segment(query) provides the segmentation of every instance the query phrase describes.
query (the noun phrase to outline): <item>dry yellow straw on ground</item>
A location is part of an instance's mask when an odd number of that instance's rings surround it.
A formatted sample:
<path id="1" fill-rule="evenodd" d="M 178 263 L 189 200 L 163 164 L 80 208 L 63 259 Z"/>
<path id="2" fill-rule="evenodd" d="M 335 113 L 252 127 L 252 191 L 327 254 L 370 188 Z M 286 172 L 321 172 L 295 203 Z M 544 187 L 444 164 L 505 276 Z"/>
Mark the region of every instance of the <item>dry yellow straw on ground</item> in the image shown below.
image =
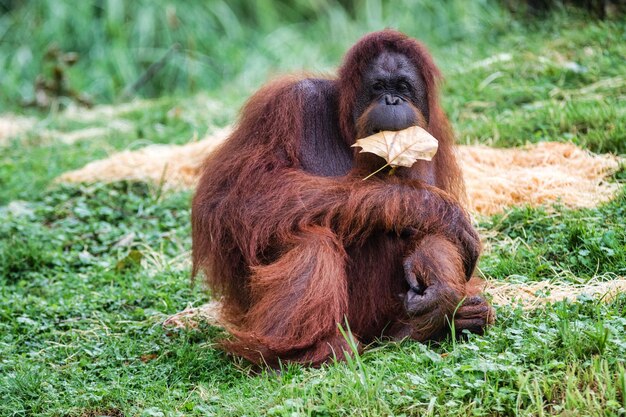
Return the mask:
<path id="1" fill-rule="evenodd" d="M 0 145 L 6 144 L 9 139 L 16 137 L 28 131 L 34 127 L 37 121 L 33 118 L 12 115 L 10 114 L 5 114 L 0 117 Z"/>
<path id="2" fill-rule="evenodd" d="M 109 182 L 121 180 L 135 180 L 152 182 L 158 184 L 162 182 L 165 188 L 186 188 L 193 187 L 196 183 L 200 168 L 207 155 L 223 142 L 230 133 L 230 129 L 226 128 L 218 131 L 202 140 L 189 143 L 181 146 L 177 145 L 151 145 L 135 151 L 124 151 L 117 153 L 106 159 L 95 161 L 88 164 L 83 168 L 63 174 L 58 180 L 62 182 L 83 182 L 87 183 L 102 182 Z"/>
<path id="3" fill-rule="evenodd" d="M 501 211 L 506 207 L 523 204 L 540 205 L 559 201 L 568 207 L 589 207 L 610 199 L 619 188 L 619 184 L 603 181 L 619 167 L 618 157 L 610 155 L 595 155 L 572 144 L 551 142 L 511 149 L 498 149 L 485 146 L 459 146 L 458 151 L 466 179 L 471 211 L 489 215 Z M 153 145 L 134 151 L 123 151 L 103 160 L 93 162 L 78 170 L 63 174 L 58 180 L 64 182 L 107 182 L 121 180 L 136 180 L 163 183 L 166 188 L 194 187 L 204 158 L 228 136 L 229 129 L 223 129 L 199 141 L 180 146 L 172 145 Z"/>
<path id="4" fill-rule="evenodd" d="M 499 149 L 483 146 L 463 146 L 458 149 L 466 182 L 471 210 L 483 214 L 492 214 L 501 211 L 507 207 L 526 204 L 533 206 L 548 204 L 559 200 L 568 207 L 592 207 L 611 198 L 620 187 L 620 184 L 605 182 L 604 178 L 617 170 L 620 162 L 618 158 L 611 155 L 596 155 L 568 143 L 545 142 L 523 148 Z"/>
<path id="5" fill-rule="evenodd" d="M 626 279 L 616 279 L 611 281 L 601 282 L 594 282 L 583 285 L 563 284 L 542 281 L 531 284 L 510 284 L 493 281 L 487 281 L 485 291 L 491 298 L 492 303 L 496 306 L 518 305 L 527 310 L 540 308 L 548 302 L 552 303 L 565 300 L 574 301 L 581 296 L 592 297 L 606 302 L 612 300 L 619 294 L 626 291 Z M 182 328 L 186 327 L 195 328 L 201 323 L 222 327 L 222 321 L 220 313 L 221 305 L 219 301 L 213 301 L 198 307 L 191 307 L 169 317 L 162 324 L 167 327 Z"/>
<path id="6" fill-rule="evenodd" d="M 583 284 L 565 284 L 556 282 L 542 281 L 527 284 L 517 283 L 505 283 L 498 281 L 488 281 L 484 291 L 491 296 L 491 300 L 494 305 L 520 305 L 525 309 L 533 309 L 542 307 L 546 303 L 566 300 L 571 302 L 576 301 L 577 297 L 584 296 L 599 299 L 606 302 L 614 299 L 617 295 L 626 291 L 626 279 L 618 278 L 608 281 L 594 281 Z"/>

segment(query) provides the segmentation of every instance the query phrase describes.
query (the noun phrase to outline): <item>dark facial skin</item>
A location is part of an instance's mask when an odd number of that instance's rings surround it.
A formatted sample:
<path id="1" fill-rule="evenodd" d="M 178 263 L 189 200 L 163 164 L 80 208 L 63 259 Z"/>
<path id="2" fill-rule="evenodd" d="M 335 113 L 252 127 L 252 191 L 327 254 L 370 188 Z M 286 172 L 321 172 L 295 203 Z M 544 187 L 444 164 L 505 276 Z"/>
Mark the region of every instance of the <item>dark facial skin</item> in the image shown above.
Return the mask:
<path id="1" fill-rule="evenodd" d="M 363 86 L 355 107 L 355 120 L 359 137 L 364 137 L 383 130 L 401 130 L 414 125 L 427 125 L 429 115 L 427 101 L 425 83 L 417 67 L 403 55 L 395 52 L 383 52 L 372 62 L 363 74 Z"/>

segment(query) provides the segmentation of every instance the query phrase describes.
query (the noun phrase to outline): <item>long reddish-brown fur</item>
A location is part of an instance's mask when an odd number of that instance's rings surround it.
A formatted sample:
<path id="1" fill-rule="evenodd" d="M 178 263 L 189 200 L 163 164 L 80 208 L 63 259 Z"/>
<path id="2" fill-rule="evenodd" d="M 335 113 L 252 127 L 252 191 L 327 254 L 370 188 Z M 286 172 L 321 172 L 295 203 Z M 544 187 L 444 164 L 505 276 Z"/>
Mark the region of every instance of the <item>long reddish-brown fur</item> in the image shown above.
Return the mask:
<path id="1" fill-rule="evenodd" d="M 318 176 L 304 171 L 300 159 L 304 109 L 308 103 L 297 78 L 285 78 L 265 86 L 249 100 L 231 137 L 207 159 L 193 202 L 192 218 L 193 238 L 193 273 L 203 272 L 215 295 L 222 297 L 224 313 L 232 339 L 224 343 L 229 352 L 274 366 L 281 360 L 318 364 L 334 357 L 341 358 L 349 348 L 337 326 L 347 321 L 357 342 L 367 343 L 380 336 L 409 337 L 422 340 L 441 336 L 463 299 L 477 292 L 466 283 L 467 243 L 478 236 L 461 236 L 468 217 L 459 202 L 463 195 L 461 175 L 453 153 L 453 137 L 447 120 L 438 103 L 437 86 L 440 75 L 423 45 L 397 32 L 384 30 L 364 37 L 347 54 L 335 83 L 339 92 L 339 124 L 342 137 L 349 144 L 355 143 L 356 131 L 352 115 L 354 102 L 365 65 L 385 49 L 400 52 L 417 64 L 426 83 L 430 113 L 428 129 L 439 141 L 439 149 L 434 159 L 436 183 L 430 186 L 410 175 L 380 176 L 362 181 L 364 166 L 357 164 L 344 177 Z M 416 265 L 414 271 L 426 285 L 444 288 L 433 309 L 421 314 L 407 314 L 401 296 L 408 291 L 403 260 Z M 411 239 L 403 239 L 398 236 L 406 229 L 416 231 Z M 484 314 L 470 309 L 465 319 Z"/>

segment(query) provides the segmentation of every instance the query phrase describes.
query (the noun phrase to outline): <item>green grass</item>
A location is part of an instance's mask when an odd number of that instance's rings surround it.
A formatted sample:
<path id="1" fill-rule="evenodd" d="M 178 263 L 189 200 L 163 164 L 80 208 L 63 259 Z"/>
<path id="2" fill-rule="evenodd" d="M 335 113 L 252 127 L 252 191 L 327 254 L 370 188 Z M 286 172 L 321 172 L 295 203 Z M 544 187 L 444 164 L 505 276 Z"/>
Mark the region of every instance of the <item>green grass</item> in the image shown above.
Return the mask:
<path id="1" fill-rule="evenodd" d="M 367 31 L 391 25 L 427 41 L 447 80 L 441 95 L 461 142 L 509 146 L 547 140 L 570 141 L 594 151 L 626 154 L 626 23 L 618 21 L 596 21 L 569 9 L 539 21 L 514 21 L 495 2 L 429 2 L 408 0 L 384 4 L 371 0 L 338 2 L 295 1 L 284 7 L 272 2 L 176 2 L 154 1 L 88 3 L 41 0 L 0 16 L 0 107 L 39 119 L 36 129 L 0 147 L 0 416 L 157 416 L 208 415 L 224 416 L 533 415 L 626 415 L 626 295 L 604 303 L 587 297 L 530 311 L 514 305 L 497 307 L 498 320 L 485 336 L 469 336 L 467 341 L 427 345 L 409 342 L 376 344 L 348 363 L 331 364 L 318 370 L 289 365 L 279 374 L 255 372 L 247 363 L 227 356 L 214 345 L 224 332 L 208 326 L 186 331 L 163 330 L 161 323 L 168 315 L 209 300 L 209 294 L 189 282 L 190 192 L 163 193 L 158 186 L 124 182 L 107 185 L 59 186 L 52 182 L 59 174 L 122 149 L 135 149 L 150 143 L 183 143 L 233 121 L 237 110 L 249 94 L 273 74 L 301 68 L 330 72 L 347 46 Z M 489 247 L 478 266 L 488 279 L 524 282 L 547 280 L 559 285 L 626 277 L 626 192 L 624 188 L 614 200 L 593 209 L 573 210 L 562 207 L 518 208 L 479 221 Z M 119 100 L 123 89 L 176 41 L 184 48 L 139 94 L 143 97 L 157 97 L 90 118 L 52 110 L 44 112 L 20 109 L 19 102 L 31 96 L 33 78 L 43 70 L 42 58 L 52 38 L 66 51 L 75 50 L 84 56 L 69 72 L 71 85 L 103 103 Z M 108 127 L 116 120 L 129 128 L 69 144 L 60 140 L 64 133 L 91 127 Z M 624 169 L 611 180 L 625 181 Z M 499 56 L 501 60 L 485 65 L 483 60 Z M 172 26 L 174 10 L 181 24 Z"/>
<path id="2" fill-rule="evenodd" d="M 497 215 L 483 222 L 482 228 L 497 232 L 494 237 L 489 239 L 490 251 L 481 259 L 481 270 L 486 276 L 502 278 L 515 275 L 517 279 L 524 282 L 529 281 L 557 279 L 564 282 L 584 283 L 593 278 L 611 279 L 617 276 L 626 276 L 626 192 L 622 192 L 611 202 L 594 209 L 588 209 L 575 211 L 559 208 L 548 211 L 541 209 L 522 208 L 510 211 L 503 215 Z"/>
<path id="3" fill-rule="evenodd" d="M 185 252 L 190 246 L 188 193 L 159 196 L 159 191 L 140 184 L 120 183 L 108 186 L 64 187 L 46 193 L 41 199 L 6 211 L 0 230 L 0 300 L 0 376 L 0 415 L 88 415 L 118 410 L 126 415 L 176 414 L 257 415 L 408 415 L 430 411 L 435 415 L 535 414 L 572 410 L 604 410 L 606 415 L 617 415 L 624 406 L 626 338 L 626 297 L 621 296 L 607 305 L 587 298 L 572 304 L 559 303 L 530 313 L 514 307 L 499 308 L 497 324 L 484 337 L 471 336 L 467 342 L 427 346 L 409 342 L 377 344 L 353 363 L 332 365 L 316 371 L 291 365 L 280 375 L 256 375 L 247 364 L 227 357 L 213 346 L 222 333 L 213 328 L 167 332 L 161 326 L 162 319 L 192 302 L 199 304 L 207 299 L 199 289 L 189 287 L 189 267 Z M 607 264 L 605 269 L 623 273 L 626 235 L 623 224 L 617 226 L 609 220 L 623 218 L 623 198 L 590 212 L 564 212 L 548 215 L 543 210 L 517 209 L 505 217 L 493 217 L 490 228 L 500 232 L 500 245 L 481 260 L 481 269 L 492 278 L 503 279 L 510 274 L 577 282 L 572 276 L 555 273 L 554 268 L 589 277 L 596 273 L 579 260 L 580 247 L 589 248 L 588 259 Z M 559 261 L 550 269 L 534 263 L 552 250 Z M 581 232 L 581 223 L 595 216 L 606 218 Z M 612 259 L 601 249 L 619 244 Z M 510 238 L 523 244 L 505 244 Z M 518 255 L 520 245 L 528 251 Z"/>

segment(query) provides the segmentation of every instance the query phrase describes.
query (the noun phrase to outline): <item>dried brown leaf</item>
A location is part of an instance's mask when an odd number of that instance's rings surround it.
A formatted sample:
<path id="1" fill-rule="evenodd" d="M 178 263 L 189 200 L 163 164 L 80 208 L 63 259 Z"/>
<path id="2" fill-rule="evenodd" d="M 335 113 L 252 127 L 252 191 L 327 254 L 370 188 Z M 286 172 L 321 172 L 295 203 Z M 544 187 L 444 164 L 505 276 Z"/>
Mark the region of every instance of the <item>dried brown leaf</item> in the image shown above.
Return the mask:
<path id="1" fill-rule="evenodd" d="M 362 147 L 361 152 L 368 152 L 373 153 L 385 159 L 390 166 L 395 167 L 399 166 L 410 167 L 419 159 L 430 161 L 437 151 L 438 147 L 438 141 L 424 129 L 418 126 L 413 126 L 406 129 L 398 131 L 382 131 L 368 137 L 357 140 L 353 147 Z"/>

